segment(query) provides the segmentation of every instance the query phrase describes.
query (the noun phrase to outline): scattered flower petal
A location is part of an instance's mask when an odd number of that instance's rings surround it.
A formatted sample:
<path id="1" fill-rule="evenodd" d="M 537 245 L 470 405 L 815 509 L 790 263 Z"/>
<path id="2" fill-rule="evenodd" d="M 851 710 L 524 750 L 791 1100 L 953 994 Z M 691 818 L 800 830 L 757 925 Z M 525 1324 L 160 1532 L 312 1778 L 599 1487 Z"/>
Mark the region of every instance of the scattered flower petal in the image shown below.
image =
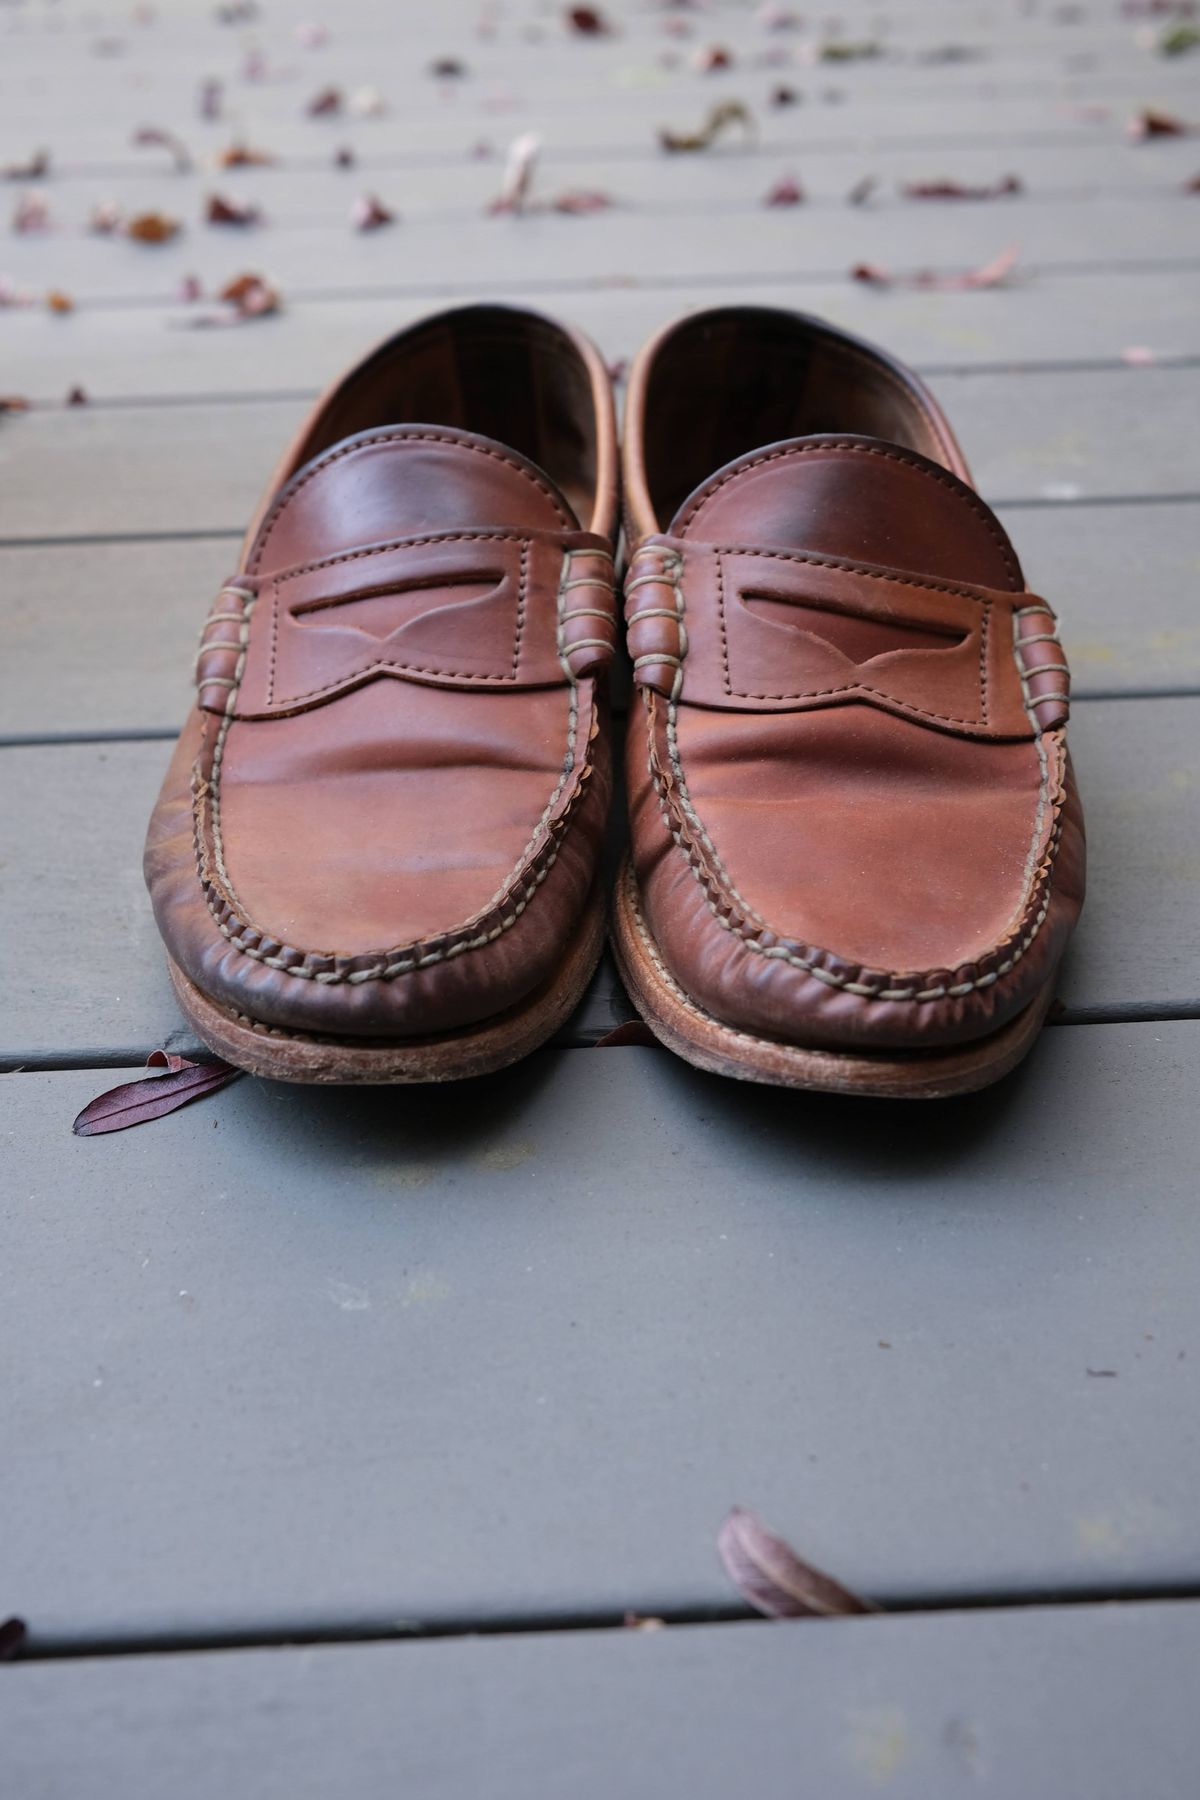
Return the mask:
<path id="1" fill-rule="evenodd" d="M 445 56 L 435 59 L 429 66 L 430 75 L 439 80 L 456 80 L 464 78 L 467 74 L 467 69 L 465 64 L 457 58 Z"/>
<path id="2" fill-rule="evenodd" d="M 177 297 L 181 302 L 189 304 L 200 300 L 203 296 L 203 288 L 199 277 L 189 274 L 182 278 L 177 289 Z"/>
<path id="3" fill-rule="evenodd" d="M 711 73 L 727 70 L 733 66 L 734 60 L 732 52 L 723 46 L 715 45 L 698 48 L 693 54 L 691 60 L 693 68 L 700 73 Z"/>
<path id="4" fill-rule="evenodd" d="M 207 120 L 216 120 L 221 116 L 223 100 L 223 83 L 215 78 L 208 78 L 201 82 L 198 98 L 198 109 L 200 117 Z"/>
<path id="5" fill-rule="evenodd" d="M 318 23 L 301 23 L 296 26 L 295 33 L 297 40 L 304 48 L 317 48 L 324 47 L 329 41 L 329 30 L 323 25 Z"/>
<path id="6" fill-rule="evenodd" d="M 75 385 L 70 388 L 67 394 L 65 402 L 66 406 L 71 407 L 83 406 L 90 403 L 90 397 L 84 388 L 80 385 Z"/>
<path id="7" fill-rule="evenodd" d="M 71 296 L 61 290 L 53 289 L 46 293 L 45 303 L 49 311 L 57 315 L 67 315 L 74 311 L 75 303 Z"/>
<path id="8" fill-rule="evenodd" d="M 795 106 L 800 103 L 803 97 L 799 90 L 786 85 L 780 85 L 773 90 L 770 96 L 769 102 L 772 107 L 777 109 Z"/>
<path id="9" fill-rule="evenodd" d="M 341 146 L 335 152 L 333 158 L 333 167 L 341 169 L 348 169 L 354 167 L 356 163 L 355 153 L 350 146 Z"/>
<path id="10" fill-rule="evenodd" d="M 1145 346 L 1129 346 L 1121 351 L 1121 360 L 1131 366 L 1151 366 L 1158 362 L 1158 354 L 1152 349 Z"/>

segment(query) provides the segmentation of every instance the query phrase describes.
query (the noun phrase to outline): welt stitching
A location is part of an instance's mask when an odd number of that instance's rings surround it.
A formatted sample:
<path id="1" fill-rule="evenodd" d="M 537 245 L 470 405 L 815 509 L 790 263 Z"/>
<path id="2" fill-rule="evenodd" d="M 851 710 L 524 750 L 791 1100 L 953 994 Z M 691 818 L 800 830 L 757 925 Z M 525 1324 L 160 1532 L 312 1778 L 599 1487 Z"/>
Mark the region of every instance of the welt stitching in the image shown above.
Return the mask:
<path id="1" fill-rule="evenodd" d="M 825 984 L 863 997 L 898 1002 L 924 1002 L 961 997 L 993 985 L 1023 958 L 1042 927 L 1050 906 L 1050 873 L 1061 835 L 1062 819 L 1060 814 L 1043 857 L 1035 868 L 1044 871 L 1047 895 L 1025 936 L 996 968 L 968 982 L 951 984 L 935 982 L 940 970 L 917 973 L 877 972 L 887 987 L 874 987 L 831 970 L 816 961 L 818 955 L 842 962 L 836 953 L 811 948 L 807 957 L 781 943 L 766 947 L 747 930 L 745 921 L 723 914 L 709 891 L 711 878 L 703 871 L 669 817 L 669 800 L 654 747 L 652 713 L 650 720 L 650 772 L 666 828 L 690 868 L 718 925 L 743 941 L 747 949 L 770 960 L 783 960 Z M 667 710 L 668 751 L 677 785 L 687 789 L 674 725 L 675 705 L 670 703 Z M 1039 737 L 1037 749 L 1043 772 L 1037 829 L 1039 839 L 1048 767 Z M 1010 941 L 1012 932 L 972 960 L 977 963 L 1004 953 Z M 744 909 L 746 904 L 727 881 L 727 891 Z M 1030 888 L 1027 884 L 1019 912 L 1027 911 Z"/>
<path id="2" fill-rule="evenodd" d="M 518 533 L 482 532 L 402 540 L 364 550 L 345 553 L 291 570 L 274 579 L 271 645 L 268 687 L 268 707 L 274 704 L 279 587 L 281 582 L 359 558 L 422 545 L 474 541 L 507 541 L 521 544 L 521 556 L 516 626 L 511 674 L 457 670 L 436 669 L 388 659 L 378 659 L 358 671 L 317 688 L 288 696 L 285 704 L 293 705 L 334 692 L 361 676 L 382 668 L 435 677 L 488 682 L 515 681 L 518 675 L 521 640 L 526 616 L 528 564 L 531 539 Z"/>
<path id="3" fill-rule="evenodd" d="M 513 469 L 550 500 L 559 519 L 570 529 L 572 522 L 548 485 L 540 481 L 518 462 L 495 449 L 441 433 L 400 431 L 377 433 L 366 439 L 334 449 L 316 462 L 293 487 L 290 483 L 276 501 L 260 529 L 248 572 L 257 574 L 272 528 L 283 511 L 315 476 L 346 456 L 385 443 L 422 442 L 446 443 L 478 455 L 485 455 Z"/>
<path id="4" fill-rule="evenodd" d="M 561 831 L 541 869 L 530 870 L 531 884 L 523 887 L 511 913 L 502 913 L 493 928 L 463 941 L 461 934 L 480 924 L 505 898 L 511 898 L 534 844 L 548 823 L 576 765 L 578 753 L 578 683 L 566 662 L 562 622 L 569 557 L 565 552 L 558 596 L 558 654 L 569 684 L 567 743 L 559 779 L 535 827 L 507 877 L 489 901 L 471 919 L 439 936 L 450 941 L 420 957 L 421 941 L 380 954 L 384 966 L 348 971 L 314 970 L 284 962 L 283 953 L 325 959 L 328 953 L 296 950 L 247 921 L 237 933 L 220 917 L 210 883 L 205 880 L 206 859 L 202 827 L 202 807 L 206 792 L 209 799 L 215 862 L 220 881 L 240 913 L 244 911 L 225 866 L 220 821 L 220 771 L 226 737 L 232 724 L 237 685 L 230 689 L 207 783 L 194 772 L 196 850 L 199 875 L 209 910 L 219 931 L 238 951 L 283 973 L 329 985 L 387 979 L 449 959 L 492 942 L 515 924 L 553 868 L 563 841 Z M 564 827 L 592 769 L 590 735 L 579 772 L 575 792 L 558 822 Z M 279 954 L 269 956 L 246 940 L 247 929 L 261 939 L 279 943 Z M 234 675 L 240 685 L 247 655 L 244 648 Z M 247 622 L 253 607 L 253 600 L 246 608 Z"/>
<path id="5" fill-rule="evenodd" d="M 863 693 L 943 723 L 971 726 L 988 725 L 987 647 L 991 602 L 976 594 L 949 586 L 875 572 L 838 559 L 809 557 L 799 554 L 715 546 L 717 570 L 718 618 L 726 692 L 732 697 L 752 699 L 789 700 L 827 697 L 842 693 Z M 873 580 L 891 582 L 971 600 L 981 607 L 980 665 L 981 719 L 942 714 L 895 697 L 860 681 L 850 681 L 820 690 L 807 689 L 799 693 L 781 693 L 734 689 L 731 684 L 725 612 L 726 603 L 723 573 L 724 558 L 726 554 L 764 557 L 773 560 L 784 560 L 817 567 L 831 566 Z"/>
<path id="6" fill-rule="evenodd" d="M 804 444 L 764 453 L 721 476 L 697 496 L 689 509 L 680 519 L 675 529 L 680 536 L 698 516 L 708 502 L 726 483 L 751 469 L 775 460 L 836 450 L 856 454 L 871 455 L 894 461 L 924 477 L 938 482 L 970 507 L 992 536 L 1000 549 L 1014 581 L 1019 578 L 1019 568 L 999 529 L 982 501 L 961 483 L 954 481 L 934 469 L 914 469 L 905 457 L 890 451 L 843 441 L 830 443 Z"/>
<path id="7" fill-rule="evenodd" d="M 274 578 L 277 583 L 289 581 L 309 573 L 321 571 L 339 564 L 416 547 L 464 542 L 510 542 L 524 544 L 529 542 L 528 535 L 520 532 L 499 530 L 435 534 L 392 540 L 381 544 L 333 555 L 284 570 Z"/>

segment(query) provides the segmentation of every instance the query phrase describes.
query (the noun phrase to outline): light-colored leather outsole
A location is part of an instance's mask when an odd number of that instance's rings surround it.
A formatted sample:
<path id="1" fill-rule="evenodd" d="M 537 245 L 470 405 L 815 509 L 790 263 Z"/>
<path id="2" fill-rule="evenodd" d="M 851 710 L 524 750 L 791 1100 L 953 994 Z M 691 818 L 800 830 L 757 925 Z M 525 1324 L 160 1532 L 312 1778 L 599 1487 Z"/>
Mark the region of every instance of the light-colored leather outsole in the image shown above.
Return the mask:
<path id="1" fill-rule="evenodd" d="M 515 1063 L 547 1041 L 565 1023 L 581 999 L 596 968 L 605 940 L 605 908 L 599 886 L 592 891 L 575 935 L 552 978 L 517 1007 L 476 1026 L 436 1036 L 390 1040 L 338 1038 L 292 1033 L 245 1017 L 211 1000 L 168 958 L 168 968 L 180 1006 L 197 1035 L 221 1058 L 252 1074 L 270 1079 L 311 1084 L 413 1084 L 454 1081 L 491 1073 Z"/>
<path id="2" fill-rule="evenodd" d="M 960 1047 L 934 1051 L 854 1053 L 807 1048 L 754 1036 L 734 1029 L 703 1010 L 674 981 L 658 953 L 641 912 L 635 877 L 627 857 L 618 878 L 613 906 L 613 939 L 619 969 L 634 1005 L 661 1042 L 685 1060 L 706 1071 L 745 1081 L 842 1094 L 904 1099 L 936 1099 L 976 1091 L 1002 1078 L 1025 1056 L 1037 1038 L 1053 996 L 1052 980 L 1020 1015 L 988 1038 Z"/>

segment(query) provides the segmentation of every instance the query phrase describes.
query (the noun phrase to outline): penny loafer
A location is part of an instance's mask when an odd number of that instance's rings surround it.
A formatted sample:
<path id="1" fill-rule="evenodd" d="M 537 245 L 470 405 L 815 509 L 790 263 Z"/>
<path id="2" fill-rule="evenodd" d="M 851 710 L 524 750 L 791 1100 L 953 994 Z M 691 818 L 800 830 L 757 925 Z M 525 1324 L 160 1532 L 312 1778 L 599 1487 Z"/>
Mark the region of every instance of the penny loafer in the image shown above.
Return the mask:
<path id="1" fill-rule="evenodd" d="M 595 346 L 549 319 L 514 309 L 480 305 L 438 315 L 390 339 L 324 394 L 282 459 L 200 635 L 195 701 L 151 819 L 144 868 L 180 1005 L 200 1037 L 223 1057 L 258 1074 L 303 1081 L 426 1081 L 473 1075 L 511 1063 L 554 1033 L 578 1002 L 598 960 L 605 922 L 597 868 L 611 789 L 606 679 L 616 640 L 613 570 L 618 468 L 611 385 Z"/>
<path id="2" fill-rule="evenodd" d="M 918 377 L 880 352 L 815 319 L 768 309 L 732 308 L 697 314 L 665 330 L 642 351 L 631 372 L 623 457 L 629 550 L 625 616 L 636 687 L 627 760 L 632 844 L 616 895 L 614 939 L 632 999 L 659 1037 L 691 1063 L 743 1079 L 845 1092 L 930 1098 L 980 1087 L 1001 1076 L 1028 1050 L 1043 1020 L 1084 893 L 1084 832 L 1066 741 L 1068 671 L 1050 604 L 1028 591 L 1010 540 L 976 491 L 946 418 Z"/>

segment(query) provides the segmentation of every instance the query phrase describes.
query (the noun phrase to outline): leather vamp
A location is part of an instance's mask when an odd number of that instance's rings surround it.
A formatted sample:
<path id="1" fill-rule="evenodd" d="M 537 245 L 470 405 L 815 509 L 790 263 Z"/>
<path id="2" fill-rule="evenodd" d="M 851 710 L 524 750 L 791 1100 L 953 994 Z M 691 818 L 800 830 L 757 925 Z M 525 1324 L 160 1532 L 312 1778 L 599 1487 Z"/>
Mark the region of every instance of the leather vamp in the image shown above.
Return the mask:
<path id="1" fill-rule="evenodd" d="M 199 712 L 190 765 L 164 790 L 146 861 L 161 927 L 175 960 L 207 994 L 264 1022 L 307 1031 L 386 1036 L 450 1029 L 511 1006 L 551 973 L 592 882 L 609 792 L 596 687 L 615 645 L 611 552 L 605 542 L 582 531 L 542 473 L 502 446 L 447 428 L 395 427 L 346 441 L 297 473 L 268 512 L 245 567 L 220 591 L 202 635 L 197 670 Z M 194 843 L 188 894 L 177 864 L 185 808 Z"/>
<path id="2" fill-rule="evenodd" d="M 1062 735 L 1069 707 L 1066 665 L 1048 603 L 1029 593 L 1000 524 L 965 483 L 914 453 L 865 439 L 813 438 L 765 448 L 719 472 L 684 505 L 668 533 L 644 541 L 632 561 L 626 590 L 630 648 L 646 700 L 629 761 L 649 774 L 633 780 L 634 846 L 647 917 L 671 970 L 687 992 L 723 1020 L 804 1043 L 937 1044 L 984 1034 L 1015 1014 L 1057 961 L 1082 897 L 1082 834 Z"/>

